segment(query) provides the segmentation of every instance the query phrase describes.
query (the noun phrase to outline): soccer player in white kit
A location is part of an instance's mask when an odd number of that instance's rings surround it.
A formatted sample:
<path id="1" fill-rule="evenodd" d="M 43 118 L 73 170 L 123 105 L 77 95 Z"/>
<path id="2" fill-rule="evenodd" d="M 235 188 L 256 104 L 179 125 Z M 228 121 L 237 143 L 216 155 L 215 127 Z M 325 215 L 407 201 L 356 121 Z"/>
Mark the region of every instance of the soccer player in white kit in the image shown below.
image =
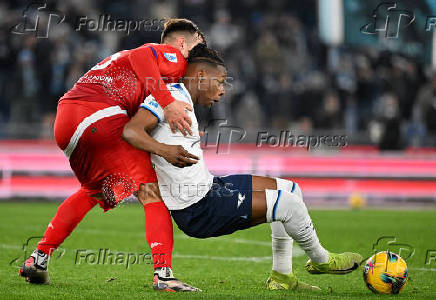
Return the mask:
<path id="1" fill-rule="evenodd" d="M 197 120 L 194 111 L 187 113 L 192 121 L 192 136 L 184 136 L 180 133 L 173 133 L 165 119 L 162 109 L 152 96 L 145 99 L 137 113 L 126 125 L 123 132 L 124 139 L 135 147 L 151 153 L 151 159 L 156 171 L 158 182 L 147 186 L 147 200 L 142 204 L 164 201 L 179 228 L 191 237 L 206 238 L 230 234 L 237 230 L 242 230 L 266 222 L 270 223 L 272 231 L 273 265 L 271 275 L 267 281 L 267 288 L 271 290 L 279 289 L 298 290 L 320 290 L 318 287 L 299 281 L 292 271 L 292 246 L 294 239 L 310 258 L 306 264 L 306 270 L 312 274 L 345 274 L 357 269 L 362 260 L 361 254 L 348 252 L 337 254 L 326 251 L 320 243 L 304 202 L 302 193 L 297 183 L 285 179 L 246 175 L 234 175 L 215 177 L 209 172 L 204 162 L 202 150 L 199 143 L 200 137 Z M 175 99 L 189 103 L 209 106 L 218 101 L 225 92 L 224 86 L 227 74 L 224 63 L 217 53 L 203 45 L 199 45 L 191 51 L 186 74 L 181 83 L 168 84 L 168 88 Z M 162 275 L 156 272 L 154 280 L 165 284 Z"/>

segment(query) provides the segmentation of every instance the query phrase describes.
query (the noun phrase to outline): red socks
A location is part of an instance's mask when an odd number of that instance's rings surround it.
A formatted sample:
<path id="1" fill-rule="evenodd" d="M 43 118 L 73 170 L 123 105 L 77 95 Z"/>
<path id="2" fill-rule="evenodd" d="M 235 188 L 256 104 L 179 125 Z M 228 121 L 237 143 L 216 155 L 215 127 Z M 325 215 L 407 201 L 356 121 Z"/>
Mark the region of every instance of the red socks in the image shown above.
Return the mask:
<path id="1" fill-rule="evenodd" d="M 36 248 L 49 255 L 68 237 L 77 225 L 83 218 L 98 202 L 92 198 L 82 189 L 81 189 L 65 200 L 59 207 L 55 216 L 49 224 L 44 236 L 38 244 Z M 154 266 L 154 268 L 165 267 L 171 267 L 171 260 L 173 244 L 173 228 L 170 214 L 163 202 L 156 202 L 144 205 L 146 238 L 151 250 Z"/>
<path id="2" fill-rule="evenodd" d="M 145 222 L 146 238 L 151 250 L 153 260 L 154 268 L 167 267 L 171 267 L 171 260 L 173 244 L 173 228 L 170 214 L 163 202 L 156 202 L 152 203 L 149 203 L 144 206 L 145 216 Z"/>
<path id="3" fill-rule="evenodd" d="M 36 249 L 40 250 L 49 255 L 66 239 L 86 214 L 89 211 L 98 203 L 82 189 L 81 189 L 68 198 L 59 206 L 56 214 L 49 224 L 44 234 L 44 236 L 38 244 Z"/>

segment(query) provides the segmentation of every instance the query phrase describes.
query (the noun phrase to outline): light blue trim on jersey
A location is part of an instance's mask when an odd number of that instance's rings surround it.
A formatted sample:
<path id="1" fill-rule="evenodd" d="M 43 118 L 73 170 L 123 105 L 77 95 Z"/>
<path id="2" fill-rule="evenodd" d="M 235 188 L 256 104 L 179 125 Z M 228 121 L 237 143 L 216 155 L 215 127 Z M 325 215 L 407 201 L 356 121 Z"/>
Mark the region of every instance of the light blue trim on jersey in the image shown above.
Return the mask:
<path id="1" fill-rule="evenodd" d="M 292 192 L 294 192 L 296 188 L 297 184 L 294 182 L 293 181 L 293 185 L 291 191 Z"/>
<path id="2" fill-rule="evenodd" d="M 178 90 L 179 90 L 182 95 L 186 97 L 186 99 L 191 99 L 190 95 L 189 95 L 181 85 L 180 83 L 176 83 L 171 86 L 174 87 Z"/>
<path id="3" fill-rule="evenodd" d="M 276 201 L 273 207 L 272 218 L 273 221 L 276 221 L 276 212 L 279 201 L 281 196 L 281 192 L 283 191 L 279 190 L 278 191 L 278 196 Z"/>
<path id="4" fill-rule="evenodd" d="M 149 111 L 157 118 L 159 123 L 161 122 L 161 118 L 159 117 L 158 113 L 153 110 L 147 106 L 144 103 L 140 105 L 140 107 L 145 109 Z"/>
<path id="5" fill-rule="evenodd" d="M 141 103 L 139 107 L 149 110 L 150 112 L 158 118 L 159 123 L 163 122 L 165 118 L 164 116 L 164 112 L 162 108 L 152 95 L 148 95 L 150 96 L 146 97 L 143 103 Z M 173 83 L 166 85 L 171 94 L 175 99 L 179 99 L 181 101 L 191 103 L 192 101 L 188 91 L 184 88 L 183 84 L 177 83 Z"/>

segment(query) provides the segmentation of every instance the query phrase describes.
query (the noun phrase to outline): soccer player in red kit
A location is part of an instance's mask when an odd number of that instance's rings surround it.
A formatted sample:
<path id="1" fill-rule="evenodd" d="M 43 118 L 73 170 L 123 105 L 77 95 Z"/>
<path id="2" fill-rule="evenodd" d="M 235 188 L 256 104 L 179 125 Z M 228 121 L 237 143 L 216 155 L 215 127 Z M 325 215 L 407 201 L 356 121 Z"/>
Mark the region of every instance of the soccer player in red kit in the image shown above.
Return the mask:
<path id="1" fill-rule="evenodd" d="M 100 62 L 79 79 L 72 89 L 67 92 L 59 101 L 54 129 L 55 138 L 58 145 L 69 159 L 71 167 L 81 184 L 81 188 L 61 204 L 36 249 L 19 270 L 20 275 L 32 283 L 49 283 L 47 268 L 49 256 L 70 234 L 88 211 L 98 204 L 106 211 L 116 206 L 118 202 L 137 192 L 137 198 L 146 197 L 146 193 L 141 192 L 145 183 L 158 181 L 151 165 L 149 153 L 134 148 L 122 139 L 123 127 L 136 112 L 145 98 L 151 94 L 164 109 L 165 117 L 172 123 L 172 130 L 180 130 L 183 134 L 191 133 L 190 120 L 184 109 L 193 109 L 184 102 L 176 101 L 166 87 L 166 83 L 176 82 L 184 75 L 187 65 L 186 59 L 190 50 L 199 43 L 205 42 L 203 35 L 194 23 L 185 19 L 171 19 L 165 23 L 160 44 L 145 44 L 135 49 L 121 51 Z M 198 290 L 172 277 L 171 258 L 173 243 L 172 221 L 169 213 L 163 202 L 154 202 L 145 206 L 145 220 L 146 238 L 151 250 L 155 271 L 169 282 L 153 287 L 158 290 L 163 285 L 167 291 L 193 291 Z M 189 158 L 197 158 L 185 151 L 174 153 L 184 164 L 193 163 Z"/>

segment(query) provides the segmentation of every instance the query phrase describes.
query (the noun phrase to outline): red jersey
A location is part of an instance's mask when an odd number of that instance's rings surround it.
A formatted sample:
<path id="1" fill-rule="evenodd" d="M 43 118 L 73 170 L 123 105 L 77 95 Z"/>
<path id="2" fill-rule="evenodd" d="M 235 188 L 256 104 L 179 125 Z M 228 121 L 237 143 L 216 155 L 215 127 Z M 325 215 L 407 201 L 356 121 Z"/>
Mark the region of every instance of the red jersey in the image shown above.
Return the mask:
<path id="1" fill-rule="evenodd" d="M 96 102 L 102 102 L 111 105 L 117 105 L 126 110 L 131 118 L 135 113 L 143 101 L 150 93 L 163 108 L 174 100 L 164 83 L 178 82 L 181 77 L 185 74 L 187 65 L 186 60 L 178 49 L 166 44 L 159 44 L 149 43 L 131 50 L 124 50 L 114 54 L 100 62 L 79 79 L 72 89 L 67 92 L 60 100 L 67 99 Z"/>

